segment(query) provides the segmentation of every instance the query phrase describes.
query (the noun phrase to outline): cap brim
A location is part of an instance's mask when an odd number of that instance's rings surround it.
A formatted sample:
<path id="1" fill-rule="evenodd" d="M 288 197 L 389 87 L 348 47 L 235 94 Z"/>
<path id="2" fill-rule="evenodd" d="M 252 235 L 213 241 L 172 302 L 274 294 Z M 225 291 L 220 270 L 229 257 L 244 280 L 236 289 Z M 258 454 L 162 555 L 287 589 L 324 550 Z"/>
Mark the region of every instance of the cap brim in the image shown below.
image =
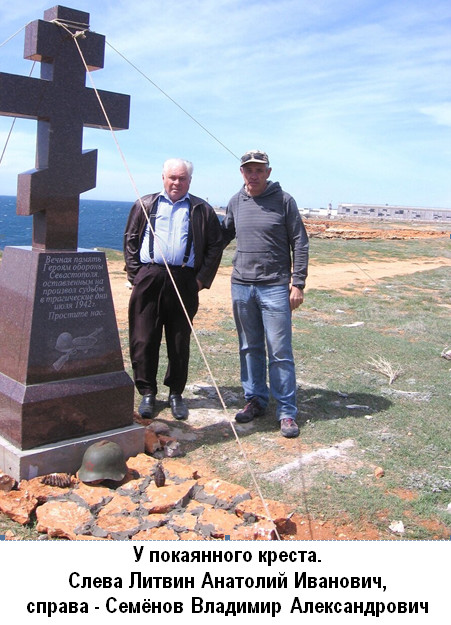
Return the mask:
<path id="1" fill-rule="evenodd" d="M 266 161 L 255 159 L 250 159 L 243 162 L 242 161 L 241 166 L 247 165 L 247 164 L 251 163 L 255 163 L 268 165 L 270 164 Z"/>

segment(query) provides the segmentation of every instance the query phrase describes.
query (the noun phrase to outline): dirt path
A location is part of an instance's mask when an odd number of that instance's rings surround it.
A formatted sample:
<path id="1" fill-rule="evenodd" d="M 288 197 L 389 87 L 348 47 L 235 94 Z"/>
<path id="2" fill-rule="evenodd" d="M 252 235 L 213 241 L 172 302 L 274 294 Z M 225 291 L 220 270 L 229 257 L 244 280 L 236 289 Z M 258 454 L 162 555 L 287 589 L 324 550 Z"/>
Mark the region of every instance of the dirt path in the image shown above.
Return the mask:
<path id="1" fill-rule="evenodd" d="M 375 261 L 360 263 L 338 263 L 323 265 L 310 264 L 306 293 L 307 299 L 309 289 L 342 289 L 351 285 L 363 288 L 372 286 L 379 279 L 429 270 L 451 265 L 451 259 L 444 258 L 426 259 L 417 258 L 412 261 L 399 260 Z M 200 306 L 196 321 L 198 327 L 208 326 L 212 319 L 212 311 L 227 313 L 231 312 L 230 289 L 230 280 L 231 268 L 220 267 L 211 289 L 200 292 Z M 130 290 L 127 284 L 122 261 L 110 261 L 108 265 L 114 302 L 119 328 L 125 328 L 127 324 L 127 313 Z"/>
<path id="2" fill-rule="evenodd" d="M 259 439 L 258 450 L 248 439 L 245 443 L 246 453 L 258 463 L 259 471 L 264 473 L 264 467 L 272 467 L 272 471 L 266 473 L 266 479 L 279 479 L 280 472 L 299 471 L 299 458 L 303 458 L 302 471 L 304 479 L 327 466 L 330 471 L 336 470 L 345 473 L 356 468 L 352 441 L 343 441 L 331 448 L 309 448 L 302 443 L 302 439 L 297 439 L 296 443 L 276 436 L 277 441 L 269 432 Z M 391 260 L 356 263 L 337 263 L 325 265 L 310 264 L 306 300 L 307 302 L 309 289 L 343 289 L 350 286 L 360 289 L 373 286 L 380 279 L 429 270 L 451 265 L 451 258 L 417 258 L 412 261 Z M 190 399 L 189 432 L 185 432 L 179 427 L 170 431 L 180 441 L 199 441 L 197 449 L 190 458 L 198 467 L 205 468 L 206 475 L 213 475 L 208 458 L 201 449 L 210 445 L 202 445 L 212 428 L 219 432 L 219 438 L 226 446 L 230 438 L 228 423 L 221 409 L 212 407 L 211 399 L 200 395 Z M 383 533 L 370 523 L 360 523 L 358 527 L 346 522 L 345 516 L 337 520 L 307 519 L 296 514 L 292 518 L 297 533 L 292 537 L 301 540 L 376 540 L 387 537 L 387 533 Z M 216 326 L 220 318 L 231 317 L 230 279 L 231 268 L 221 267 L 211 289 L 202 291 L 200 295 L 200 308 L 195 320 L 195 328 L 209 329 Z M 109 262 L 109 271 L 119 328 L 124 330 L 127 326 L 127 312 L 130 289 L 127 284 L 122 262 Z M 227 463 L 231 482 L 243 471 L 244 463 L 220 445 L 216 448 Z M 446 529 L 432 519 L 428 527 L 440 537 L 446 535 Z M 308 497 L 304 491 L 297 492 L 298 482 L 293 478 L 293 487 L 290 496 Z M 373 471 L 375 467 L 369 466 L 368 470 Z M 170 418 L 168 423 L 172 428 L 172 422 Z M 164 419 L 164 411 L 159 417 Z"/>

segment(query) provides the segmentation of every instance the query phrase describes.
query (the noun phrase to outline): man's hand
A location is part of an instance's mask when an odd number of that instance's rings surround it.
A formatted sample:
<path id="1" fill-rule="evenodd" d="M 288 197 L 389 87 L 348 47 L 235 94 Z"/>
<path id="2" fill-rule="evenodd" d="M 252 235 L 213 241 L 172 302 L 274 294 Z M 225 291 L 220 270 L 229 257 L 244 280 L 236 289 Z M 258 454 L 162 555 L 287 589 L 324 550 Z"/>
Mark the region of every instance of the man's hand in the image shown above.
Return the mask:
<path id="1" fill-rule="evenodd" d="M 290 292 L 290 307 L 291 311 L 295 310 L 296 309 L 303 303 L 304 299 L 304 294 L 303 290 L 297 287 L 293 286 L 292 285 Z"/>

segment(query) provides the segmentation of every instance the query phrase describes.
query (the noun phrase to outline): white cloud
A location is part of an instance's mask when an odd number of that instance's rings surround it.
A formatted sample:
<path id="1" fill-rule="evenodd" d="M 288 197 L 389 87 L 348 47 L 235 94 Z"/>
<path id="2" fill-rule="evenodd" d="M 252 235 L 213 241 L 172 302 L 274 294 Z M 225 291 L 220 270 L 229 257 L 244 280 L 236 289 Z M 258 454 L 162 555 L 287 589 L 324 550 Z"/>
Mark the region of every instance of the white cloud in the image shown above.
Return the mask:
<path id="1" fill-rule="evenodd" d="M 429 117 L 437 124 L 451 127 L 451 102 L 446 102 L 448 103 L 439 104 L 432 106 L 424 107 L 420 109 L 420 112 Z"/>
<path id="2" fill-rule="evenodd" d="M 90 13 L 91 26 L 146 75 L 140 74 L 107 45 L 105 68 L 92 75 L 97 88 L 132 94 L 130 130 L 117 134 L 131 170 L 143 194 L 160 181 L 160 165 L 167 156 L 182 155 L 194 161 L 196 193 L 207 195 L 212 202 L 225 203 L 241 182 L 234 155 L 256 146 L 268 151 L 275 165 L 274 178 L 280 178 L 301 204 L 324 205 L 332 198 L 351 202 L 358 190 L 358 201 L 381 201 L 401 203 L 445 205 L 451 201 L 451 184 L 449 174 L 449 136 L 443 126 L 451 126 L 451 66 L 450 31 L 451 5 L 442 0 L 427 5 L 421 0 L 376 2 L 372 0 L 319 0 L 313 3 L 302 0 L 247 0 L 184 0 L 175 4 L 152 0 L 112 0 L 100 3 L 78 0 L 77 7 Z M 130 199 L 130 188 L 113 142 L 103 132 L 85 131 L 85 147 L 99 149 L 98 197 Z M 24 22 L 41 17 L 48 3 L 26 0 L 17 7 L 0 8 L 0 43 Z M 21 60 L 23 37 L 0 49 L 0 70 L 25 73 L 30 63 Z M 10 167 L 6 177 L 0 164 L 0 187 L 10 184 Z M 14 164 L 22 162 L 24 155 L 12 145 Z M 36 125 L 24 121 L 33 139 Z M 197 125 L 177 104 L 197 120 Z M 0 133 L 6 127 L 0 117 Z"/>

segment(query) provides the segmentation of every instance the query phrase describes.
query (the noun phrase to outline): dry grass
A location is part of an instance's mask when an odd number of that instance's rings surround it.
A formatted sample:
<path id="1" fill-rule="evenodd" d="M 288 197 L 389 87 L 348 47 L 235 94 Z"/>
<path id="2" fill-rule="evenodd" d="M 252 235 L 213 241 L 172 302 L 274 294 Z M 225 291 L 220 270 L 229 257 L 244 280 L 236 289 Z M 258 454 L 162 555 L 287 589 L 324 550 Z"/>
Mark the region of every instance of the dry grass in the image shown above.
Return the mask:
<path id="1" fill-rule="evenodd" d="M 376 358 L 371 358 L 369 362 L 370 367 L 375 371 L 383 375 L 388 378 L 390 385 L 397 379 L 402 375 L 403 371 L 402 367 L 398 365 L 394 365 L 384 358 L 380 356 Z"/>

